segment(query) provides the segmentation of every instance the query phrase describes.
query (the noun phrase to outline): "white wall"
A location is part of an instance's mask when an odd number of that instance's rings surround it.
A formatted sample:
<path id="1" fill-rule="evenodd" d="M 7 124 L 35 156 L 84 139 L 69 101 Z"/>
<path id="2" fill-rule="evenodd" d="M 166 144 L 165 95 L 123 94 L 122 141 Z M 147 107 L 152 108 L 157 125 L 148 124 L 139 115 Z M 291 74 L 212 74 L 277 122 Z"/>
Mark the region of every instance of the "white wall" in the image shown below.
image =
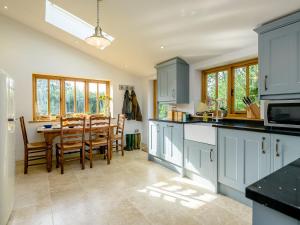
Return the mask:
<path id="1" fill-rule="evenodd" d="M 26 26 L 0 15 L 0 67 L 10 74 L 14 78 L 16 86 L 16 112 L 17 116 L 24 115 L 26 121 L 32 120 L 32 73 L 48 74 L 70 76 L 110 80 L 113 91 L 113 102 L 114 116 L 121 112 L 124 92 L 118 90 L 118 84 L 134 85 L 135 89 L 143 114 L 144 122 L 130 121 L 126 123 L 126 132 L 133 132 L 135 128 L 144 131 L 142 142 L 147 142 L 147 129 L 143 129 L 147 123 L 147 100 L 148 82 L 145 78 L 134 76 L 112 66 L 87 55 L 46 35 L 36 31 Z M 18 123 L 16 138 L 16 158 L 19 160 L 23 158 L 23 145 L 20 128 Z M 30 141 L 35 141 L 43 137 L 36 133 L 36 127 L 42 125 L 39 123 L 27 124 L 28 135 Z"/>

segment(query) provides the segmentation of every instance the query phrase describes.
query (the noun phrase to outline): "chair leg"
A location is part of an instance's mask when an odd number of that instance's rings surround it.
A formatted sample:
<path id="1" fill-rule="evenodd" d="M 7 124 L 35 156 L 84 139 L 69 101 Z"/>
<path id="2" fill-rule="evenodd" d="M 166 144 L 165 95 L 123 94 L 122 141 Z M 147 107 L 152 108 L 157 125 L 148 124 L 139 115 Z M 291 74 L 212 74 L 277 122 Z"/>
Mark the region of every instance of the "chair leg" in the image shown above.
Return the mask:
<path id="1" fill-rule="evenodd" d="M 118 148 L 119 144 L 118 140 L 116 140 L 116 152 L 118 152 Z"/>
<path id="2" fill-rule="evenodd" d="M 89 149 L 89 154 L 90 168 L 93 168 L 93 150 L 91 145 Z"/>
<path id="3" fill-rule="evenodd" d="M 59 151 L 57 147 L 56 149 L 56 168 L 59 168 L 59 163 L 60 165 L 59 158 Z"/>
<path id="4" fill-rule="evenodd" d="M 81 152 L 81 157 L 82 165 L 81 163 L 82 167 L 82 170 L 85 169 L 85 145 L 83 145 L 83 146 L 80 152 Z"/>
<path id="5" fill-rule="evenodd" d="M 60 162 L 61 170 L 61 174 L 64 174 L 64 154 L 62 150 L 61 149 L 60 156 Z"/>
<path id="6" fill-rule="evenodd" d="M 121 148 L 122 156 L 124 156 L 124 138 L 122 138 L 121 141 Z"/>
<path id="7" fill-rule="evenodd" d="M 108 145 L 106 149 L 107 151 L 105 152 L 107 152 L 106 156 L 107 160 L 107 164 L 110 164 L 110 156 L 111 158 L 110 153 L 110 148 L 109 150 L 110 146 Z"/>
<path id="8" fill-rule="evenodd" d="M 24 174 L 27 174 L 28 172 L 28 149 L 25 149 L 24 154 Z"/>

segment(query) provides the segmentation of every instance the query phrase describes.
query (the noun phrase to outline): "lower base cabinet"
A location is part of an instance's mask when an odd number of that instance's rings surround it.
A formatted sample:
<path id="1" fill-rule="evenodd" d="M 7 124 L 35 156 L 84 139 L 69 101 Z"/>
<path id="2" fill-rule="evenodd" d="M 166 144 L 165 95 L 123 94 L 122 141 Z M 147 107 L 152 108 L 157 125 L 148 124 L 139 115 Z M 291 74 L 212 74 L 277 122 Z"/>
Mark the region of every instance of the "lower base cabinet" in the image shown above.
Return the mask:
<path id="1" fill-rule="evenodd" d="M 188 176 L 197 176 L 201 179 L 201 183 L 209 189 L 213 191 L 217 191 L 217 151 L 216 146 L 198 142 L 189 140 L 184 140 L 184 169 L 188 172 L 186 172 Z"/>
<path id="2" fill-rule="evenodd" d="M 218 131 L 218 181 L 221 183 L 241 192 L 245 192 L 245 188 L 249 185 L 255 182 L 286 165 L 300 157 L 300 152 L 299 148 L 300 144 L 300 137 L 293 136 L 272 134 L 266 133 L 245 131 L 219 128 Z"/>
<path id="3" fill-rule="evenodd" d="M 273 171 L 277 170 L 290 163 L 299 158 L 300 158 L 300 137 L 283 135 L 273 134 L 271 136 L 272 162 Z"/>
<path id="4" fill-rule="evenodd" d="M 183 167 L 183 124 L 180 124 L 163 122 L 149 121 L 149 154 L 156 157 L 164 160 L 173 164 L 177 166 Z"/>

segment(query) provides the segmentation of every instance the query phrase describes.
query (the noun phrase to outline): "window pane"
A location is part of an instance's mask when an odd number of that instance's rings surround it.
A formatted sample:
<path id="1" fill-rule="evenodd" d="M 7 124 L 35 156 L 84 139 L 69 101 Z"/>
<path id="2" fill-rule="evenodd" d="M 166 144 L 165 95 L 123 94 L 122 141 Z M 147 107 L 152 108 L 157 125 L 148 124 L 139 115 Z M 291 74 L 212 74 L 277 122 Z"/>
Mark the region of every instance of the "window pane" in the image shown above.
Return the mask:
<path id="1" fill-rule="evenodd" d="M 99 113 L 105 113 L 105 108 L 108 107 L 109 102 L 110 101 L 106 99 L 106 84 L 98 84 L 98 88 L 99 100 Z"/>
<path id="2" fill-rule="evenodd" d="M 48 80 L 46 79 L 37 79 L 36 87 L 37 101 L 37 115 L 48 115 Z"/>
<path id="3" fill-rule="evenodd" d="M 234 71 L 234 110 L 237 111 L 245 111 L 246 109 L 246 107 L 242 100 L 246 95 L 246 67 L 241 67 L 239 68 L 235 68 Z"/>
<path id="4" fill-rule="evenodd" d="M 212 73 L 207 75 L 207 103 L 210 111 L 211 110 L 215 110 L 215 101 L 214 101 L 216 98 L 216 74 L 214 73 Z"/>
<path id="5" fill-rule="evenodd" d="M 74 81 L 65 81 L 65 101 L 66 113 L 74 113 L 74 87 L 75 89 L 74 85 Z"/>
<path id="6" fill-rule="evenodd" d="M 50 114 L 53 115 L 59 115 L 60 113 L 60 81 L 58 80 L 50 80 Z"/>
<path id="7" fill-rule="evenodd" d="M 85 111 L 85 83 L 83 82 L 76 82 L 76 112 L 79 113 L 84 113 Z"/>
<path id="8" fill-rule="evenodd" d="M 97 83 L 89 83 L 89 111 L 92 115 L 93 114 L 97 113 Z"/>
<path id="9" fill-rule="evenodd" d="M 260 101 L 259 102 L 258 91 L 258 64 L 253 65 L 249 66 L 249 95 L 250 99 L 254 101 L 255 103 L 259 105 Z"/>
<path id="10" fill-rule="evenodd" d="M 228 91 L 227 93 L 228 87 L 228 71 L 221 71 L 219 72 L 218 73 L 218 99 L 222 99 L 222 100 L 219 107 L 225 109 L 227 109 L 227 99 Z"/>

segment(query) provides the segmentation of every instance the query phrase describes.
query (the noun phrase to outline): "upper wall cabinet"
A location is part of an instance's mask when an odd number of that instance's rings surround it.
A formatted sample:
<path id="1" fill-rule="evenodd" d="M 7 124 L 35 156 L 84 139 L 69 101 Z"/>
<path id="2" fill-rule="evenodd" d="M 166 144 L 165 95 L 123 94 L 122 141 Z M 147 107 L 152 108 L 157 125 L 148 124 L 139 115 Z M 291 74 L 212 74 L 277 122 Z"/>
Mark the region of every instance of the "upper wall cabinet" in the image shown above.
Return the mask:
<path id="1" fill-rule="evenodd" d="M 158 84 L 157 82 L 158 92 L 158 101 L 161 102 L 181 104 L 185 104 L 189 103 L 189 66 L 186 62 L 179 58 L 175 58 L 161 63 L 156 66 L 157 72 L 157 76 Z"/>
<path id="2" fill-rule="evenodd" d="M 255 30 L 259 35 L 259 49 L 258 51 L 259 55 L 260 77 L 260 93 L 261 99 L 268 99 L 287 98 L 285 99 L 299 98 L 300 94 L 300 12 L 298 12 L 265 24 L 255 29 Z"/>

